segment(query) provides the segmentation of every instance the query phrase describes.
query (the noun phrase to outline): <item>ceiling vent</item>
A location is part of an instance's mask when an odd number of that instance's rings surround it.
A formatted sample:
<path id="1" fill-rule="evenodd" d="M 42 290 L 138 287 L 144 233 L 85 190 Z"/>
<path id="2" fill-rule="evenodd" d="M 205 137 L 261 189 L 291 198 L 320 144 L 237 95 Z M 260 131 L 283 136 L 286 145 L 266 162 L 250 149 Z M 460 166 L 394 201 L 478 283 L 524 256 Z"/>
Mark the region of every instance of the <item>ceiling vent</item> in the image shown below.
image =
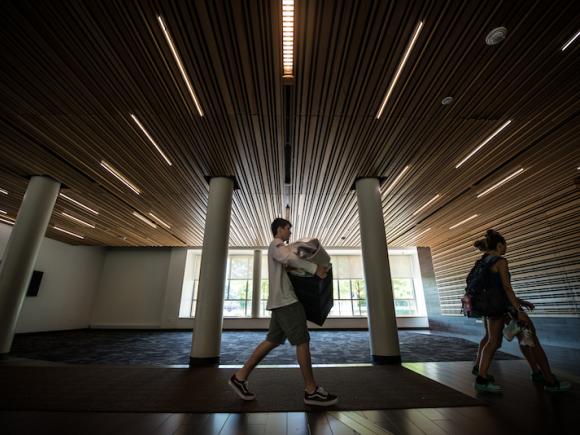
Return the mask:
<path id="1" fill-rule="evenodd" d="M 506 38 L 507 32 L 507 28 L 503 27 L 497 27 L 489 32 L 486 37 L 485 40 L 486 44 L 490 46 L 495 45 L 500 43 Z"/>

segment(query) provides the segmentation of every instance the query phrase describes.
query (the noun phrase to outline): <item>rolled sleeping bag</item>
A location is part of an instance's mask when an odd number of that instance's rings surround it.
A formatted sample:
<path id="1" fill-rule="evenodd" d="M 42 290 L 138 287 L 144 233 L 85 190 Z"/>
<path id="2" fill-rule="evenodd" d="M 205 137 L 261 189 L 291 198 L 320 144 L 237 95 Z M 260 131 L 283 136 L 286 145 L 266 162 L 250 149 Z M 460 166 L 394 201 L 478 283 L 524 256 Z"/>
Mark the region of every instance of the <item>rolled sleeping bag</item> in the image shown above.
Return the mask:
<path id="1" fill-rule="evenodd" d="M 309 262 L 329 268 L 331 267 L 331 260 L 329 255 L 325 249 L 324 249 L 317 238 L 304 238 L 288 245 L 294 254 L 295 254 L 300 258 Z M 309 275 L 306 272 L 300 269 L 289 272 L 296 275 L 303 276 Z"/>

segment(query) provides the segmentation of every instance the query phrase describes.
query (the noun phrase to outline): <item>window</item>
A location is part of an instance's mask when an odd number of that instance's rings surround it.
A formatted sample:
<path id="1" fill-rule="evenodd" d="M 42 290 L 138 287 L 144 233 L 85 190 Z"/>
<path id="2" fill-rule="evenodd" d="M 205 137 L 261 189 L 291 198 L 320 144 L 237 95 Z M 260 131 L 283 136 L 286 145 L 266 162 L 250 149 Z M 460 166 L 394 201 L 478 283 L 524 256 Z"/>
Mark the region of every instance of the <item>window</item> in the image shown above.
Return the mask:
<path id="1" fill-rule="evenodd" d="M 188 250 L 186 258 L 186 262 L 185 269 L 179 313 L 179 318 L 185 318 L 194 317 L 195 315 L 199 277 L 200 271 L 201 255 L 192 250 Z"/>
<path id="2" fill-rule="evenodd" d="M 224 289 L 224 306 L 223 313 L 224 317 L 251 317 L 253 274 L 253 255 L 229 255 L 227 264 L 225 288 Z M 189 249 L 187 254 L 179 314 L 179 318 L 188 318 L 195 317 L 199 280 L 201 260 L 201 253 Z"/>
<path id="3" fill-rule="evenodd" d="M 332 255 L 333 279 L 334 301 L 334 305 L 328 317 L 363 317 L 367 315 L 367 308 L 366 293 L 362 263 L 362 257 L 359 255 Z"/>
<path id="4" fill-rule="evenodd" d="M 228 258 L 228 265 L 226 273 L 226 279 L 224 305 L 223 313 L 224 317 L 251 317 L 252 302 L 253 270 L 253 255 L 230 255 Z"/>
<path id="5" fill-rule="evenodd" d="M 413 256 L 404 254 L 389 254 L 389 259 L 394 300 L 396 314 L 402 316 L 412 316 L 417 315 L 418 311 L 417 306 L 417 301 L 415 289 L 415 281 L 413 267 Z"/>
<path id="6" fill-rule="evenodd" d="M 342 253 L 330 252 L 333 268 L 334 305 L 328 317 L 367 317 L 367 305 L 362 256 L 355 252 Z M 408 249 L 389 252 L 389 258 L 396 316 L 411 316 L 424 315 L 425 311 L 421 279 L 418 275 L 417 255 Z M 224 317 L 250 318 L 252 314 L 253 270 L 253 254 L 238 251 L 228 256 L 224 297 Z M 195 316 L 201 259 L 201 252 L 190 250 L 187 254 L 179 314 L 179 318 L 190 318 Z M 267 253 L 263 253 L 262 257 L 260 287 L 259 317 L 268 318 L 272 313 L 266 309 L 269 290 Z"/>
<path id="7" fill-rule="evenodd" d="M 259 317 L 267 318 L 271 317 L 271 311 L 266 310 L 267 303 L 269 292 L 268 269 L 268 259 L 267 255 L 262 255 L 261 272 L 260 302 L 260 308 Z"/>

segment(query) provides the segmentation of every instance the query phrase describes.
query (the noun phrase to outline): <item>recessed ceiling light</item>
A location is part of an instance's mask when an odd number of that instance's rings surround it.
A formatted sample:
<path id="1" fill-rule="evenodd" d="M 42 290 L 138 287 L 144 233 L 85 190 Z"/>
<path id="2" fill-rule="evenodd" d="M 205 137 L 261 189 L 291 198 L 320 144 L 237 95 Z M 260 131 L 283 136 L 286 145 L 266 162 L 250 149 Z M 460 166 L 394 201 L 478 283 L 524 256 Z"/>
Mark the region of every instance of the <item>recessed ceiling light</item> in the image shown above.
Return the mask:
<path id="1" fill-rule="evenodd" d="M 411 167 L 407 165 L 389 186 L 385 191 L 383 195 L 384 196 L 388 194 L 403 176 L 408 170 Z"/>
<path id="2" fill-rule="evenodd" d="M 8 195 L 8 191 L 4 190 L 5 189 L 0 189 L 0 193 L 6 195 Z"/>
<path id="3" fill-rule="evenodd" d="M 453 229 L 477 217 L 478 217 L 478 214 L 476 214 L 450 227 L 449 228 L 449 229 Z"/>
<path id="4" fill-rule="evenodd" d="M 96 211 L 83 204 L 68 196 L 62 193 L 60 193 L 59 196 L 60 196 L 75 204 L 92 213 L 96 215 L 100 214 Z"/>
<path id="5" fill-rule="evenodd" d="M 155 220 L 163 226 L 167 228 L 167 229 L 171 229 L 171 226 L 169 225 L 165 222 L 155 215 L 153 213 L 149 212 L 148 214 Z"/>
<path id="6" fill-rule="evenodd" d="M 294 44 L 294 0 L 281 0 L 282 8 L 282 42 L 283 64 L 283 78 L 293 78 L 293 62 L 294 56 L 293 52 Z"/>
<path id="7" fill-rule="evenodd" d="M 500 127 L 479 145 L 470 153 L 462 160 L 456 165 L 456 168 L 458 168 L 462 165 L 476 153 L 484 146 L 490 141 L 505 128 L 513 121 L 509 120 L 508 120 Z"/>
<path id="8" fill-rule="evenodd" d="M 137 194 L 139 194 L 142 192 L 140 190 L 119 172 L 114 168 L 104 161 L 101 161 L 101 166 L 103 167 L 114 176 L 128 187 Z"/>
<path id="9" fill-rule="evenodd" d="M 76 222 L 86 226 L 94 229 L 95 227 L 95 225 L 90 224 L 86 222 L 67 213 L 63 212 L 62 211 L 62 215 Z"/>
<path id="10" fill-rule="evenodd" d="M 442 105 L 450 105 L 454 100 L 454 98 L 450 96 L 446 97 L 442 100 Z"/>
<path id="11" fill-rule="evenodd" d="M 521 174 L 524 170 L 522 167 L 515 172 L 510 175 L 497 183 L 489 188 L 483 192 L 477 195 L 477 199 L 489 193 L 515 177 Z"/>
<path id="12" fill-rule="evenodd" d="M 440 194 L 437 194 L 430 200 L 425 204 L 413 213 L 413 216 L 417 215 L 419 213 L 424 209 L 434 202 L 438 200 L 440 198 Z"/>
<path id="13" fill-rule="evenodd" d="M 133 215 L 150 226 L 154 228 L 157 228 L 157 225 L 153 222 L 144 216 L 134 211 L 133 210 Z"/>
<path id="14" fill-rule="evenodd" d="M 487 45 L 492 46 L 498 44 L 504 40 L 506 40 L 505 39 L 507 35 L 507 28 L 503 27 L 497 27 L 490 31 L 486 36 L 485 41 Z"/>
<path id="15" fill-rule="evenodd" d="M 567 49 L 580 35 L 580 30 L 574 34 L 562 47 L 561 50 L 563 51 Z"/>
<path id="16" fill-rule="evenodd" d="M 199 115 L 203 117 L 204 115 L 203 111 L 196 95 L 191 84 L 180 57 L 178 52 L 174 44 L 171 36 L 161 16 L 158 16 L 158 21 L 173 55 L 182 76 L 186 84 L 188 91 L 190 94 L 198 111 Z"/>
<path id="17" fill-rule="evenodd" d="M 84 236 L 80 235 L 77 234 L 61 228 L 56 226 L 53 227 L 53 228 L 64 233 L 68 234 L 77 238 L 84 239 Z"/>
<path id="18" fill-rule="evenodd" d="M 154 140 L 149 133 L 144 127 L 134 114 L 129 115 L 131 116 L 134 121 L 143 132 L 149 140 L 154 146 L 161 155 L 170 166 L 173 164 L 171 162 Z"/>
<path id="19" fill-rule="evenodd" d="M 385 96 L 378 112 L 376 116 L 376 120 L 380 118 L 383 112 L 387 102 L 392 92 L 402 70 L 405 65 L 411 51 L 421 31 L 424 22 L 419 22 L 416 27 L 414 32 L 408 44 L 403 57 L 399 63 L 398 67 Z"/>

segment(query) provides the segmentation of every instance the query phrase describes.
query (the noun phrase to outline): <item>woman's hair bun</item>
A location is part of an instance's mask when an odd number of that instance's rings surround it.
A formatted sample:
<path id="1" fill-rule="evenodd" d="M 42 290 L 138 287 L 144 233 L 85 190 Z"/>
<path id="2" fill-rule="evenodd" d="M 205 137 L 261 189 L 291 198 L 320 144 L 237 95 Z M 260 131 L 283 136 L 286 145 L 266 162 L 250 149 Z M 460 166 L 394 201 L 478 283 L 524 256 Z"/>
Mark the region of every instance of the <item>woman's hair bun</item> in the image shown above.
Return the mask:
<path id="1" fill-rule="evenodd" d="M 474 247 L 481 251 L 483 251 L 487 250 L 487 243 L 485 239 L 480 239 L 482 240 L 478 240 L 474 243 Z"/>

